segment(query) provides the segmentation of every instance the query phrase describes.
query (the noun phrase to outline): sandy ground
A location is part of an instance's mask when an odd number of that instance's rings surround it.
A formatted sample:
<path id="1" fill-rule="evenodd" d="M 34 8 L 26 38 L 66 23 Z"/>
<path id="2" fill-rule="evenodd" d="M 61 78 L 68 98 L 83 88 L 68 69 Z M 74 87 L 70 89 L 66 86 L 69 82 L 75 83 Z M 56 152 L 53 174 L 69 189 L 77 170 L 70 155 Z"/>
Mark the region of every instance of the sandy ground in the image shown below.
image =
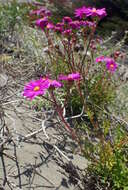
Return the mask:
<path id="1" fill-rule="evenodd" d="M 87 167 L 87 161 L 77 153 L 73 154 L 73 150 L 76 145 L 68 136 L 65 141 L 67 134 L 63 135 L 61 131 L 58 127 L 47 121 L 47 127 L 46 131 L 50 138 L 50 140 L 47 139 L 43 132 L 31 137 L 27 141 L 23 140 L 24 136 L 25 136 L 39 130 L 41 127 L 41 117 L 38 122 L 35 111 L 30 109 L 21 102 L 20 106 L 16 103 L 10 103 L 5 109 L 5 122 L 9 129 L 9 134 L 12 138 L 15 143 L 15 147 L 12 141 L 6 144 L 4 152 L 8 155 L 8 159 L 5 155 L 5 162 L 7 173 L 7 177 L 13 189 L 17 189 L 21 186 L 22 190 L 30 189 L 34 190 L 35 189 L 43 190 L 47 189 L 60 190 L 70 189 L 71 190 L 75 189 L 79 189 L 78 184 L 82 183 L 78 180 L 81 175 L 81 170 Z M 3 171 L 2 164 L 0 161 L 0 179 L 4 178 L 3 177 Z M 61 152 L 68 158 L 68 160 L 53 147 L 54 145 L 58 147 Z M 5 188 L 7 190 L 10 188 L 6 185 Z M 79 166 L 79 170 L 77 169 Z M 2 179 L 1 182 L 2 185 Z"/>

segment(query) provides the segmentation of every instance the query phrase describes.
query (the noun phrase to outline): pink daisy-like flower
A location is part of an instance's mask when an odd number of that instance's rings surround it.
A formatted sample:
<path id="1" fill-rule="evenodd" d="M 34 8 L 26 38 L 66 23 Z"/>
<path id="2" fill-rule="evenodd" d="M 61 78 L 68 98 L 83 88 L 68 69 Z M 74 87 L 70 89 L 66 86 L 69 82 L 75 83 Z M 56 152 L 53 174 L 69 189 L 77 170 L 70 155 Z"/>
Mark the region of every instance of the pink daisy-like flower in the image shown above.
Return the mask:
<path id="1" fill-rule="evenodd" d="M 58 22 L 56 25 L 56 27 L 63 27 L 64 25 L 64 23 L 62 22 Z"/>
<path id="2" fill-rule="evenodd" d="M 63 29 L 64 28 L 55 26 L 54 29 L 55 32 L 61 33 L 63 30 Z"/>
<path id="3" fill-rule="evenodd" d="M 96 63 L 103 62 L 105 60 L 105 56 L 102 55 L 102 56 L 97 57 L 95 61 Z"/>
<path id="4" fill-rule="evenodd" d="M 96 27 L 96 23 L 95 22 L 87 21 L 86 22 L 87 26 L 90 27 Z"/>
<path id="5" fill-rule="evenodd" d="M 65 80 L 69 81 L 80 80 L 80 78 L 81 78 L 79 73 L 74 73 L 70 74 L 66 75 L 68 76 L 62 75 L 59 76 L 59 80 Z"/>
<path id="6" fill-rule="evenodd" d="M 35 15 L 40 16 L 38 15 L 43 16 L 51 16 L 51 12 L 45 8 L 43 7 L 37 10 L 32 10 L 30 13 L 30 15 Z"/>
<path id="7" fill-rule="evenodd" d="M 43 84 L 45 84 L 47 89 L 51 87 L 55 88 L 59 88 L 63 85 L 61 83 L 56 80 L 52 80 L 46 77 L 47 78 L 44 77 L 40 79 L 40 82 Z"/>
<path id="8" fill-rule="evenodd" d="M 71 36 L 72 32 L 72 30 L 70 29 L 66 29 L 68 30 L 65 30 L 61 33 L 66 36 Z"/>
<path id="9" fill-rule="evenodd" d="M 46 10 L 45 8 L 40 8 L 42 9 L 34 10 L 30 11 L 30 15 L 44 15 L 44 14 Z"/>
<path id="10" fill-rule="evenodd" d="M 105 17 L 107 15 L 106 10 L 105 8 L 100 9 L 92 8 L 87 8 L 85 12 L 87 13 L 85 13 L 87 17 L 91 16 L 92 17 L 96 17 L 97 16 L 101 18 Z"/>
<path id="11" fill-rule="evenodd" d="M 54 24 L 52 23 L 48 23 L 46 26 L 47 29 L 50 30 L 54 29 Z"/>
<path id="12" fill-rule="evenodd" d="M 81 19 L 82 19 L 86 17 L 86 12 L 87 8 L 84 6 L 75 10 L 75 17 L 77 17 Z"/>
<path id="13" fill-rule="evenodd" d="M 48 88 L 48 84 L 44 83 L 43 83 L 39 80 L 35 80 L 37 81 L 32 81 L 27 84 L 24 88 L 23 96 L 24 96 L 30 99 L 31 100 L 37 96 L 42 95 L 45 93 L 45 89 Z"/>
<path id="14" fill-rule="evenodd" d="M 61 83 L 55 80 L 50 80 L 49 78 L 48 83 L 50 88 L 51 87 L 59 88 L 63 85 Z"/>
<path id="15" fill-rule="evenodd" d="M 64 17 L 63 18 L 63 22 L 66 23 L 72 22 L 72 19 L 70 17 L 66 16 Z"/>
<path id="16" fill-rule="evenodd" d="M 69 26 L 73 29 L 79 29 L 80 27 L 80 22 L 78 20 L 74 20 L 76 21 L 69 22 Z"/>
<path id="17" fill-rule="evenodd" d="M 117 63 L 114 61 L 115 60 L 110 57 L 100 56 L 98 57 L 97 57 L 95 61 L 97 62 L 95 63 L 104 62 L 106 63 L 106 66 L 107 70 L 108 70 L 113 73 L 113 71 L 114 73 L 117 68 Z"/>
<path id="18" fill-rule="evenodd" d="M 43 18 L 36 20 L 36 25 L 42 29 L 43 29 L 47 26 L 48 22 L 48 18 L 47 17 L 43 17 Z"/>
<path id="19" fill-rule="evenodd" d="M 115 61 L 113 60 L 115 59 L 109 58 L 105 58 L 106 66 L 107 70 L 111 72 L 112 73 L 116 71 L 117 67 L 117 65 Z"/>
<path id="20" fill-rule="evenodd" d="M 82 21 L 84 20 L 80 21 L 80 26 L 84 26 L 85 28 L 85 26 L 90 27 L 95 27 L 97 25 L 93 22 L 89 21 Z"/>
<path id="21" fill-rule="evenodd" d="M 48 10 L 45 11 L 45 16 L 51 17 L 49 16 L 51 16 L 51 12 Z"/>
<path id="22" fill-rule="evenodd" d="M 87 21 L 82 21 L 84 20 L 80 21 L 80 26 L 87 26 Z"/>

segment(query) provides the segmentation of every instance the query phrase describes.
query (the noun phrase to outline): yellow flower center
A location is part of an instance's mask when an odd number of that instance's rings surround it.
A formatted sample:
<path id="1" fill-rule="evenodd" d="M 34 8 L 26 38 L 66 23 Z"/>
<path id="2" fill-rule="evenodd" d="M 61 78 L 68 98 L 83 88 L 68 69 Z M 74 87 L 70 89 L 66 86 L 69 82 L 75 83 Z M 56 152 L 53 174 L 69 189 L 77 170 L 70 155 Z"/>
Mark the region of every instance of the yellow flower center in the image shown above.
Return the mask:
<path id="1" fill-rule="evenodd" d="M 114 68 L 114 65 L 112 64 L 110 64 L 110 68 Z"/>
<path id="2" fill-rule="evenodd" d="M 42 79 L 43 83 L 47 78 L 45 77 L 43 77 Z"/>
<path id="3" fill-rule="evenodd" d="M 38 91 L 40 88 L 41 87 L 38 86 L 34 87 L 34 91 Z"/>
<path id="4" fill-rule="evenodd" d="M 97 11 L 96 8 L 93 8 L 92 11 L 93 12 L 95 13 Z"/>
<path id="5" fill-rule="evenodd" d="M 43 18 L 39 19 L 42 21 L 45 19 Z"/>
<path id="6" fill-rule="evenodd" d="M 72 75 L 71 77 L 69 74 L 68 79 L 72 79 Z"/>

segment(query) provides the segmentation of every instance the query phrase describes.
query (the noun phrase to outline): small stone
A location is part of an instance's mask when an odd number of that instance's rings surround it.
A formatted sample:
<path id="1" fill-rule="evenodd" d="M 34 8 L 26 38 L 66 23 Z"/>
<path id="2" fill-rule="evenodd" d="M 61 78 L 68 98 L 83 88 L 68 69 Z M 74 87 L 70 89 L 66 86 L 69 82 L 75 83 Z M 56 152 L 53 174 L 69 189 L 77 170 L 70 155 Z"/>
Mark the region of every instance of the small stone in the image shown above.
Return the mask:
<path id="1" fill-rule="evenodd" d="M 128 71 L 124 74 L 123 79 L 125 81 L 127 81 L 128 79 Z"/>
<path id="2" fill-rule="evenodd" d="M 73 159 L 72 162 L 74 165 L 82 170 L 83 170 L 88 167 L 89 162 L 87 161 L 89 160 L 85 159 L 86 158 L 79 155 L 73 155 Z"/>
<path id="3" fill-rule="evenodd" d="M 8 79 L 8 76 L 6 74 L 2 73 L 0 73 L 0 88 L 4 87 L 7 83 Z"/>

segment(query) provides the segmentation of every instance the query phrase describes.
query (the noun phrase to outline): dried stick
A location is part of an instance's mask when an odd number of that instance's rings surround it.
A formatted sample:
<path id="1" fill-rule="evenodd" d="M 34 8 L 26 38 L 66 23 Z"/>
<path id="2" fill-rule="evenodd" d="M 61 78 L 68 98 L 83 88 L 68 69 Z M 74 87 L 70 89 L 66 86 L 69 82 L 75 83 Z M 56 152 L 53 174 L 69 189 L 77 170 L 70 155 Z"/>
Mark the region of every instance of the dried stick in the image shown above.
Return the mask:
<path id="1" fill-rule="evenodd" d="M 16 164 L 18 173 L 19 181 L 19 187 L 21 190 L 22 186 L 21 183 L 22 185 L 21 180 L 20 169 L 17 157 L 16 149 L 16 145 L 13 141 L 14 147 L 14 154 L 15 158 L 16 162 L 15 160 Z"/>
<path id="2" fill-rule="evenodd" d="M 3 145 L 2 147 L 2 152 L 1 150 L 0 154 L 2 165 L 4 177 L 3 182 L 3 186 L 5 186 L 7 182 L 7 176 L 5 163 L 3 153 Z"/>

